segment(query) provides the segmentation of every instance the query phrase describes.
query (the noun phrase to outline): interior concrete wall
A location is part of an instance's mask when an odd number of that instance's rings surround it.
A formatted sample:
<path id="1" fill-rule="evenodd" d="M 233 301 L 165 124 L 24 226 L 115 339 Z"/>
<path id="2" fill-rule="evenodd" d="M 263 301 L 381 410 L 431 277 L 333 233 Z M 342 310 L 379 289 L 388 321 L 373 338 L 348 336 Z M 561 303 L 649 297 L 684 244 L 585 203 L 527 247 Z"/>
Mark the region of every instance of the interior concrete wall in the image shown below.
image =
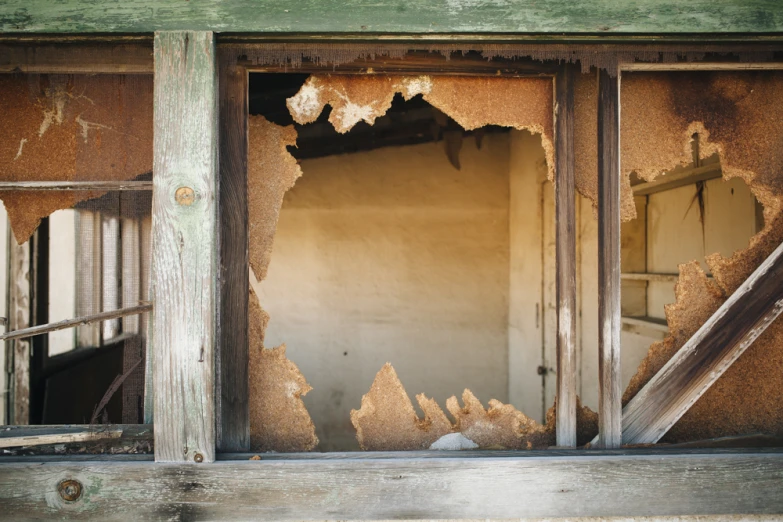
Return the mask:
<path id="1" fill-rule="evenodd" d="M 391 361 L 409 394 L 424 393 L 445 405 L 445 400 L 469 387 L 481 401 L 508 399 L 509 223 L 509 134 L 486 135 L 480 151 L 472 139 L 466 139 L 460 155 L 461 171 L 451 166 L 440 142 L 302 161 L 303 176 L 286 196 L 280 216 L 268 277 L 256 288 L 262 305 L 271 316 L 264 343 L 268 348 L 286 342 L 288 357 L 296 363 L 314 389 L 304 399 L 315 424 L 323 450 L 358 449 L 348 412 L 357 408 L 383 363 Z"/>

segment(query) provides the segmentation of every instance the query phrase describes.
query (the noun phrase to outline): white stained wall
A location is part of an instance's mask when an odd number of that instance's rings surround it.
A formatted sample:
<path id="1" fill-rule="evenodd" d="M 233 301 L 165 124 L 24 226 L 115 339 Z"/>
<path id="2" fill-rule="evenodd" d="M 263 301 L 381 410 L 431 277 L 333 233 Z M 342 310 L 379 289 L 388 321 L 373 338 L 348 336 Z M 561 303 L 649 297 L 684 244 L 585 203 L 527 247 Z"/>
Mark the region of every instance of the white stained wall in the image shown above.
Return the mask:
<path id="1" fill-rule="evenodd" d="M 358 449 L 349 411 L 357 408 L 383 363 L 391 362 L 412 399 L 418 392 L 434 398 L 445 408 L 445 400 L 469 387 L 483 403 L 493 398 L 508 401 L 509 188 L 509 134 L 487 135 L 480 151 L 472 138 L 465 140 L 460 156 L 461 171 L 450 166 L 441 142 L 394 148 L 302 161 L 303 176 L 287 194 L 280 217 L 267 279 L 257 289 L 261 303 L 271 316 L 264 343 L 270 348 L 286 342 L 288 357 L 296 363 L 314 389 L 304 399 L 314 421 L 323 450 Z"/>
<path id="2" fill-rule="evenodd" d="M 75 282 L 76 250 L 76 231 L 75 210 L 68 209 L 55 212 L 49 217 L 50 250 L 49 273 L 49 323 L 75 318 L 76 288 Z M 70 328 L 48 333 L 48 350 L 49 356 L 54 356 L 73 350 L 75 345 L 75 329 Z"/>

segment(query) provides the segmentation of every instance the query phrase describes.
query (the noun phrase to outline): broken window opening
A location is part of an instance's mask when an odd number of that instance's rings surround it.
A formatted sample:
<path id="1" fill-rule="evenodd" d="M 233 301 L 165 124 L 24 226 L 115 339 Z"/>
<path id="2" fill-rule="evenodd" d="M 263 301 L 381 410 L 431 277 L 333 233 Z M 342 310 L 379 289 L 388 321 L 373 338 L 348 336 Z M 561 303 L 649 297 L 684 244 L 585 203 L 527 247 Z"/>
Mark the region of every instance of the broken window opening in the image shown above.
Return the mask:
<path id="1" fill-rule="evenodd" d="M 438 418 L 436 433 L 447 434 L 489 421 L 499 431 L 496 440 L 474 433 L 481 447 L 541 448 L 554 444 L 553 418 L 544 429 L 548 389 L 554 390 L 555 374 L 541 375 L 539 367 L 554 367 L 554 335 L 543 337 L 544 323 L 555 325 L 555 313 L 542 305 L 544 271 L 552 269 L 553 257 L 543 264 L 543 193 L 550 192 L 552 99 L 550 79 L 511 81 L 417 77 L 381 77 L 380 82 L 351 77 L 283 77 L 287 75 L 250 75 L 250 108 L 263 114 L 250 117 L 249 170 L 250 262 L 261 283 L 252 285 L 270 319 L 263 343 L 268 348 L 285 344 L 287 358 L 295 362 L 309 385 L 292 384 L 313 418 L 321 450 L 357 449 L 355 428 L 359 428 L 359 442 L 364 449 L 425 449 L 435 442 L 431 415 Z M 418 413 L 396 377 L 400 400 L 391 419 L 410 419 L 412 429 L 428 432 L 422 437 L 379 444 L 371 439 L 367 413 L 358 407 L 380 367 L 390 360 L 408 387 L 435 397 L 418 403 L 425 415 Z M 489 102 L 492 112 L 504 107 L 501 93 L 524 94 L 522 107 L 486 115 L 462 99 L 474 85 L 475 99 L 500 97 Z M 280 199 L 282 206 L 276 228 L 254 218 L 257 194 Z M 252 363 L 260 344 L 251 337 L 251 390 L 278 386 L 261 375 L 263 365 Z M 251 444 L 255 425 L 270 425 L 257 417 L 263 396 L 251 397 Z M 525 280 L 523 256 L 536 257 L 535 282 Z M 459 148 L 466 133 L 451 117 L 455 114 L 467 128 L 481 128 Z M 464 409 L 454 397 L 447 402 L 453 421 L 444 413 L 448 397 L 461 393 L 467 384 Z M 303 161 L 298 166 L 283 157 L 284 146 Z M 474 392 L 483 399 L 483 422 L 479 418 Z M 286 97 L 253 92 L 267 88 L 285 92 Z M 536 245 L 530 250 L 510 242 L 510 237 Z M 544 131 L 543 138 L 508 126 Z M 278 124 L 291 124 L 291 113 L 303 126 L 281 128 Z M 407 428 L 402 424 L 385 428 L 402 435 Z M 478 126 L 494 118 L 507 126 Z M 249 320 L 261 323 L 268 319 L 259 312 Z M 282 182 L 267 179 L 275 167 Z M 524 435 L 528 428 L 539 434 L 530 440 Z M 519 302 L 527 289 L 533 297 Z M 524 406 L 509 401 L 512 393 Z M 368 104 L 359 106 L 356 95 Z M 434 95 L 433 106 L 424 101 Z"/>

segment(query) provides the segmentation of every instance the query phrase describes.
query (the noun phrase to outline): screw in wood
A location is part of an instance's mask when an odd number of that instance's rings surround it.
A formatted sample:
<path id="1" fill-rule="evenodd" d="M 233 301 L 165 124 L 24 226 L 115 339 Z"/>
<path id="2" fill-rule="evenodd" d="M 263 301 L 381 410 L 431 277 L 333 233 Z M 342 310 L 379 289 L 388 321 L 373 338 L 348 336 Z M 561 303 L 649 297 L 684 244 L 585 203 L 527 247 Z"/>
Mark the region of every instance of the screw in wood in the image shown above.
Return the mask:
<path id="1" fill-rule="evenodd" d="M 72 502 L 76 501 L 81 497 L 83 488 L 81 483 L 77 480 L 73 479 L 68 479 L 61 481 L 58 485 L 58 492 L 62 499 L 68 502 Z"/>
<path id="2" fill-rule="evenodd" d="M 195 193 L 193 189 L 185 186 L 177 189 L 175 193 L 175 199 L 178 204 L 182 206 L 188 206 L 192 205 L 195 199 Z"/>
<path id="3" fill-rule="evenodd" d="M 203 461 L 203 455 L 199 453 L 196 453 L 194 456 L 194 461 L 197 463 L 202 463 Z"/>

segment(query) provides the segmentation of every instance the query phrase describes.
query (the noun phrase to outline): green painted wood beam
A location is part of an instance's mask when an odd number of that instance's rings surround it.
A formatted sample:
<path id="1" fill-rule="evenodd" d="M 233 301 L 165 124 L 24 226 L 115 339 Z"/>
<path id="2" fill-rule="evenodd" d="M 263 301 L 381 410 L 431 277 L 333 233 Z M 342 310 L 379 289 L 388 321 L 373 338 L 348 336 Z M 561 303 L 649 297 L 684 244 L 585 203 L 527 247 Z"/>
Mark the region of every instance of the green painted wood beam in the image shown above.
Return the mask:
<path id="1" fill-rule="evenodd" d="M 522 33 L 552 35 L 567 33 L 577 35 L 616 35 L 645 34 L 678 35 L 697 33 L 724 34 L 783 34 L 783 7 L 780 0 L 576 0 L 54 0 L 0 0 L 0 33 L 148 33 L 165 30 L 184 30 L 253 33 L 392 33 L 397 34 L 426 33 Z"/>

